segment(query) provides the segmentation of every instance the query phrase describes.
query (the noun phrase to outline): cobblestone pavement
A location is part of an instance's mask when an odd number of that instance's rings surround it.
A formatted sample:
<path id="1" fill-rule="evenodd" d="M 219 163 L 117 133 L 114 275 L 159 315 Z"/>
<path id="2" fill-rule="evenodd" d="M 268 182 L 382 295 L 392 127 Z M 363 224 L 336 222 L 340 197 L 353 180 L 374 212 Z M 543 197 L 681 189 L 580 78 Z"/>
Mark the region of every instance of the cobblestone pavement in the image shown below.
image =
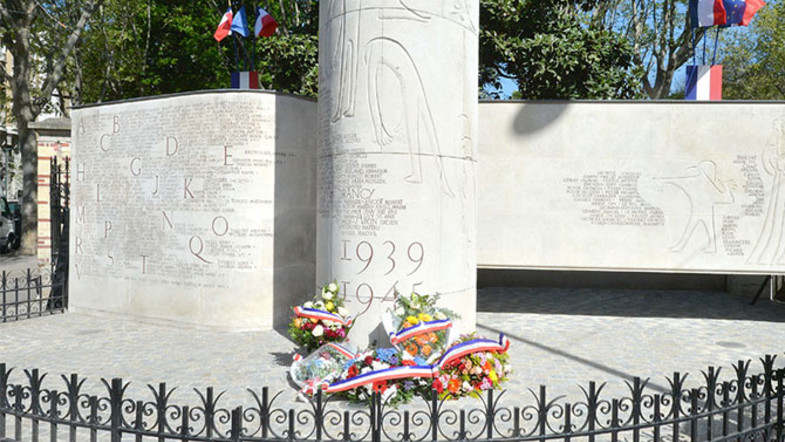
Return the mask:
<path id="1" fill-rule="evenodd" d="M 785 305 L 762 300 L 752 307 L 746 299 L 717 292 L 560 289 L 487 289 L 479 291 L 478 333 L 489 337 L 503 331 L 510 339 L 514 372 L 507 397 L 527 401 L 540 384 L 547 385 L 550 398 L 562 394 L 572 401 L 582 399 L 580 385 L 586 386 L 589 381 L 606 382 L 605 395 L 626 394 L 625 382 L 634 376 L 651 377 L 650 388 L 661 391 L 669 385 L 664 377 L 676 371 L 692 373 L 687 382 L 700 380 L 700 371 L 711 365 L 722 367 L 725 376 L 731 375 L 731 365 L 739 360 L 754 359 L 749 372 L 758 372 L 761 364 L 756 359 L 766 354 L 779 354 L 778 367 L 785 361 Z M 283 390 L 279 405 L 294 401 L 297 396 L 286 375 L 296 345 L 277 332 L 228 332 L 146 323 L 113 317 L 71 313 L 0 325 L 0 360 L 15 368 L 10 381 L 23 382 L 23 368 L 37 368 L 49 373 L 43 387 L 63 389 L 59 375 L 75 372 L 88 379 L 84 389 L 95 394 L 107 395 L 99 379 L 117 377 L 132 382 L 125 397 L 149 400 L 153 397 L 145 385 L 166 381 L 168 386 L 179 386 L 172 399 L 175 403 L 192 402 L 198 398 L 191 389 L 210 386 L 227 391 L 220 403 L 225 407 L 251 403 L 246 387 L 270 386 L 273 391 Z"/>

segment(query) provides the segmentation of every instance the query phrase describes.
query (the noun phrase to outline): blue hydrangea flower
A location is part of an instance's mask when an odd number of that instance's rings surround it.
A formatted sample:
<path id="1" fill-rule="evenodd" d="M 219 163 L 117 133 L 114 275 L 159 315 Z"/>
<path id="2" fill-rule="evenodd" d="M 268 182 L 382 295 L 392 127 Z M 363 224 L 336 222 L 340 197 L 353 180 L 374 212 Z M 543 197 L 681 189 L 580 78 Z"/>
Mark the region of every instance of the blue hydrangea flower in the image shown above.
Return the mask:
<path id="1" fill-rule="evenodd" d="M 406 380 L 408 381 L 405 381 L 403 386 L 404 388 L 404 390 L 408 391 L 414 388 L 415 386 L 414 382 L 410 380 Z"/>
<path id="2" fill-rule="evenodd" d="M 380 348 L 376 350 L 376 357 L 381 361 L 387 363 L 391 363 L 391 358 L 396 355 L 396 350 L 392 348 Z"/>
<path id="3" fill-rule="evenodd" d="M 390 364 L 393 365 L 398 365 L 399 361 L 398 357 L 394 355 L 390 359 Z"/>
<path id="4" fill-rule="evenodd" d="M 421 357 L 419 356 L 415 356 L 414 359 L 415 364 L 419 366 L 422 366 L 427 365 L 425 360 Z"/>

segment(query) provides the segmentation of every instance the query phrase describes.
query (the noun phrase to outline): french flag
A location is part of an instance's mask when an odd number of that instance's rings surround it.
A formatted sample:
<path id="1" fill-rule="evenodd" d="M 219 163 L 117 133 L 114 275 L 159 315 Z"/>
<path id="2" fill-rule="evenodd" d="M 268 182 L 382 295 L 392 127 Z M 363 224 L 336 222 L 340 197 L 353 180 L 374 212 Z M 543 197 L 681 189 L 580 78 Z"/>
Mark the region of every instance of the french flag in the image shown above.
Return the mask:
<path id="1" fill-rule="evenodd" d="M 259 8 L 256 15 L 256 22 L 253 27 L 254 35 L 258 37 L 268 37 L 272 35 L 275 30 L 278 26 L 278 22 L 276 22 L 272 15 L 268 14 L 263 8 Z"/>
<path id="2" fill-rule="evenodd" d="M 231 34 L 231 27 L 233 14 L 231 8 L 228 8 L 221 20 L 214 34 L 214 38 L 219 42 L 227 36 Z"/>
<path id="3" fill-rule="evenodd" d="M 258 73 L 254 71 L 244 71 L 240 72 L 231 72 L 231 89 L 260 89 L 258 77 Z"/>
<path id="4" fill-rule="evenodd" d="M 689 6 L 691 18 L 691 23 L 693 28 L 698 27 L 709 27 L 717 25 L 726 25 L 726 12 L 724 4 L 722 0 L 690 0 Z"/>
<path id="5" fill-rule="evenodd" d="M 685 89 L 685 100 L 718 101 L 722 99 L 722 65 L 689 65 L 686 67 L 687 79 Z"/>
<path id="6" fill-rule="evenodd" d="M 254 32 L 255 36 L 257 37 L 261 36 L 268 37 L 272 36 L 278 25 L 276 21 L 263 9 L 259 6 L 257 13 L 257 18 L 255 23 Z"/>

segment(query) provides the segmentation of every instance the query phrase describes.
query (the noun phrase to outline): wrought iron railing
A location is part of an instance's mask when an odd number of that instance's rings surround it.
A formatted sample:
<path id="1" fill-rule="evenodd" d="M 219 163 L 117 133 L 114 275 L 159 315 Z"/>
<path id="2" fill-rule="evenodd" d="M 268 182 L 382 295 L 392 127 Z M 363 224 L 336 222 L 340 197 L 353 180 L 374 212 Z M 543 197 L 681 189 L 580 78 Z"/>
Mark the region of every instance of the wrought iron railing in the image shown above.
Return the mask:
<path id="1" fill-rule="evenodd" d="M 48 267 L 41 270 L 28 269 L 23 271 L 10 272 L 4 271 L 0 272 L 0 323 L 15 321 L 64 312 L 67 305 L 65 285 L 65 279 L 53 279 L 53 273 Z"/>
<path id="2" fill-rule="evenodd" d="M 225 407 L 219 404 L 222 396 L 210 388 L 195 391 L 193 406 L 173 404 L 170 400 L 174 387 L 147 385 L 152 395 L 147 399 L 132 398 L 125 395 L 129 384 L 120 379 L 102 380 L 106 396 L 92 395 L 83 391 L 84 379 L 74 374 L 62 377 L 63 389 L 44 388 L 45 375 L 36 370 L 25 370 L 20 382 L 13 382 L 14 371 L 0 363 L 0 438 L 38 442 L 44 432 L 47 440 L 97 440 L 100 435 L 112 441 L 131 440 L 226 441 L 405 441 L 579 441 L 622 440 L 641 441 L 680 440 L 703 441 L 785 441 L 784 405 L 785 393 L 785 369 L 775 369 L 775 356 L 762 358 L 763 371 L 756 374 L 748 374 L 750 362 L 740 361 L 734 366 L 729 380 L 721 380 L 720 369 L 711 368 L 703 372 L 699 386 L 687 387 L 685 375 L 676 373 L 668 379 L 669 392 L 652 393 L 647 387 L 648 380 L 636 378 L 627 383 L 628 395 L 607 400 L 602 394 L 604 384 L 589 383 L 580 401 L 569 403 L 562 397 L 550 397 L 545 386 L 529 391 L 528 397 L 489 391 L 477 400 L 441 401 L 434 390 L 431 396 L 397 408 L 390 407 L 375 393 L 367 405 L 357 408 L 335 398 L 318 394 L 302 405 L 280 406 L 282 392 L 272 395 L 268 389 L 248 390 L 251 407 Z"/>
<path id="3" fill-rule="evenodd" d="M 27 269 L 23 271 L 0 272 L 0 323 L 32 318 L 66 311 L 68 304 L 68 250 L 70 187 L 69 181 L 70 173 L 70 160 L 58 162 L 57 158 L 52 158 L 50 165 L 50 209 L 51 265 L 35 269 Z"/>

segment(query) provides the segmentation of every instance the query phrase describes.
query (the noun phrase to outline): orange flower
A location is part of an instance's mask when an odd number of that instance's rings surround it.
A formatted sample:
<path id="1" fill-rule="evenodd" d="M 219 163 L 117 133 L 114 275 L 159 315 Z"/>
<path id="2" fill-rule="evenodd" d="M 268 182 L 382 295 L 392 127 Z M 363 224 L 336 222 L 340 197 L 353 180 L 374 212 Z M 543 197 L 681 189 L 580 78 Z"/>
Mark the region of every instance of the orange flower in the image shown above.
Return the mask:
<path id="1" fill-rule="evenodd" d="M 431 354 L 432 350 L 431 346 L 429 345 L 425 345 L 422 347 L 422 351 L 423 355 L 428 356 Z"/>
<path id="2" fill-rule="evenodd" d="M 407 321 L 402 324 L 402 328 L 408 328 L 412 326 L 408 321 Z"/>
<path id="3" fill-rule="evenodd" d="M 437 342 L 438 338 L 436 334 L 434 332 L 430 332 L 428 335 L 428 340 L 433 343 Z"/>
<path id="4" fill-rule="evenodd" d="M 452 380 L 451 378 L 448 384 L 448 389 L 452 394 L 456 394 L 459 390 L 461 385 L 461 381 L 457 378 L 453 378 Z"/>
<path id="5" fill-rule="evenodd" d="M 417 346 L 413 343 L 409 343 L 405 348 L 406 352 L 413 356 L 417 354 L 418 350 Z"/>

